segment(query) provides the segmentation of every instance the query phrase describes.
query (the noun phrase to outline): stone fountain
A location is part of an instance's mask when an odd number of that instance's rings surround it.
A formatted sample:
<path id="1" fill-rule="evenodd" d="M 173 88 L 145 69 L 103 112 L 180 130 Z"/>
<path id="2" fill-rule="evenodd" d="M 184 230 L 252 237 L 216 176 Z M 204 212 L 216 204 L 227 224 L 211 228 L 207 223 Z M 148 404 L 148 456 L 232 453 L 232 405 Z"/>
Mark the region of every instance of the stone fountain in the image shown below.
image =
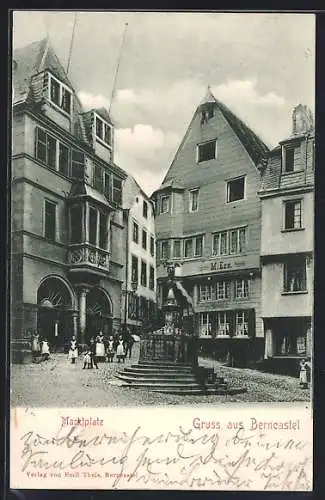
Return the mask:
<path id="1" fill-rule="evenodd" d="M 213 369 L 198 366 L 198 359 L 199 342 L 195 336 L 186 334 L 182 327 L 181 308 L 175 297 L 175 268 L 180 264 L 165 262 L 168 276 L 166 299 L 162 306 L 164 317 L 164 325 L 160 329 L 141 335 L 139 360 L 137 364 L 126 367 L 116 375 L 125 386 L 172 394 L 224 394 L 245 392 L 244 388 L 230 388 L 223 378 L 217 377 Z"/>

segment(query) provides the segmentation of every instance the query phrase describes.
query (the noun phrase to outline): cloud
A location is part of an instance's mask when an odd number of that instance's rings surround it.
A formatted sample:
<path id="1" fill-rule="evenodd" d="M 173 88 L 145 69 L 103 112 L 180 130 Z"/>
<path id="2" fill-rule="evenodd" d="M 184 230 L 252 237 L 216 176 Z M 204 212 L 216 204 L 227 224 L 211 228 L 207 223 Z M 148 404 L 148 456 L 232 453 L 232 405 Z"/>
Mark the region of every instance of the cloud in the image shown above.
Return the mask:
<path id="1" fill-rule="evenodd" d="M 117 128 L 115 134 L 115 161 L 125 170 L 133 175 L 148 194 L 158 187 L 162 180 L 164 173 L 169 166 L 176 149 L 180 141 L 180 137 L 176 134 L 171 132 L 165 132 L 160 129 L 156 129 L 149 124 L 137 124 L 131 128 Z"/>
<path id="2" fill-rule="evenodd" d="M 78 96 L 84 108 L 87 110 L 94 108 L 103 108 L 101 107 L 109 108 L 110 104 L 109 100 L 104 96 L 100 94 L 98 95 L 93 95 L 89 93 L 82 91 L 78 93 Z"/>
<path id="3" fill-rule="evenodd" d="M 285 99 L 282 97 L 277 95 L 274 91 L 270 91 L 264 95 L 260 95 L 256 88 L 258 82 L 254 79 L 251 80 L 247 79 L 245 80 L 229 80 L 225 83 L 213 87 L 212 90 L 217 98 L 231 104 L 249 104 L 253 106 L 274 107 L 282 107 L 285 103 Z"/>

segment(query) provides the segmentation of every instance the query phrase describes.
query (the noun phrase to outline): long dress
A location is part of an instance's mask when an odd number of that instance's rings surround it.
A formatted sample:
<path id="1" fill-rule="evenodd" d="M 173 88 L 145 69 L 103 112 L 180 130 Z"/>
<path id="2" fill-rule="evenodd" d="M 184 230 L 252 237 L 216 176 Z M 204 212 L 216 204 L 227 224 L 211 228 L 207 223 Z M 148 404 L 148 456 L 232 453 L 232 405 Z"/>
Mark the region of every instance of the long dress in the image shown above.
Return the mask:
<path id="1" fill-rule="evenodd" d="M 308 383 L 307 374 L 307 365 L 305 364 L 300 364 L 300 372 L 299 376 L 300 384 L 306 385 Z"/>
<path id="2" fill-rule="evenodd" d="M 71 340 L 70 343 L 70 348 L 68 356 L 68 358 L 72 360 L 72 359 L 76 359 L 78 357 L 77 342 L 76 340 Z"/>
<path id="3" fill-rule="evenodd" d="M 96 356 L 99 358 L 104 358 L 105 356 L 105 352 L 104 337 L 102 336 L 98 336 L 96 340 Z"/>
<path id="4" fill-rule="evenodd" d="M 118 358 L 124 358 L 125 354 L 124 346 L 123 341 L 122 339 L 118 341 L 118 344 L 116 352 Z"/>
<path id="5" fill-rule="evenodd" d="M 37 335 L 33 337 L 32 342 L 32 352 L 35 354 L 39 353 L 41 350 L 41 348 L 39 340 L 39 335 Z"/>
<path id="6" fill-rule="evenodd" d="M 114 355 L 114 341 L 113 339 L 108 341 L 107 351 L 108 361 L 113 361 Z"/>
<path id="7" fill-rule="evenodd" d="M 47 360 L 49 357 L 50 353 L 48 341 L 43 341 L 42 344 L 41 350 L 41 354 L 43 358 L 43 359 Z"/>

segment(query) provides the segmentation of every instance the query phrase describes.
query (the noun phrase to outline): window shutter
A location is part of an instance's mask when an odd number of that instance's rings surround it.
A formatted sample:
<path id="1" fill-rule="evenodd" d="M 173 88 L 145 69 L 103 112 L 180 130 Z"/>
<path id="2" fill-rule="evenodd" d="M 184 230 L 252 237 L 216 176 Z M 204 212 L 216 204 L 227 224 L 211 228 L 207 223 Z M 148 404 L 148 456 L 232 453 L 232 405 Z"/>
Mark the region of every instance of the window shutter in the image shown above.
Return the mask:
<path id="1" fill-rule="evenodd" d="M 250 311 L 249 309 L 248 320 L 248 333 L 249 337 L 254 338 L 255 338 L 256 330 L 255 311 L 255 309 L 251 309 Z"/>

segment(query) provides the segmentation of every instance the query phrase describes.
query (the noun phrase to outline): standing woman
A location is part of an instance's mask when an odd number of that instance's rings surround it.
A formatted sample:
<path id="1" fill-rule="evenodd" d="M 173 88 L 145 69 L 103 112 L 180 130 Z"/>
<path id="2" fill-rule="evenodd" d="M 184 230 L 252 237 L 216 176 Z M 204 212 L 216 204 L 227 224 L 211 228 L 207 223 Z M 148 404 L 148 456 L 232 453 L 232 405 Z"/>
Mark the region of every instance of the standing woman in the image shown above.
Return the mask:
<path id="1" fill-rule="evenodd" d="M 108 362 L 112 363 L 113 361 L 115 352 L 114 347 L 114 341 L 113 336 L 110 336 L 108 341 L 107 350 L 107 356 Z"/>
<path id="2" fill-rule="evenodd" d="M 70 347 L 68 357 L 68 359 L 71 359 L 71 363 L 74 364 L 78 355 L 77 341 L 75 336 L 73 335 L 70 341 Z"/>
<path id="3" fill-rule="evenodd" d="M 33 359 L 34 359 L 40 356 L 41 348 L 39 336 L 39 332 L 35 331 L 32 336 L 32 355 Z"/>
<path id="4" fill-rule="evenodd" d="M 125 351 L 124 344 L 122 336 L 120 336 L 118 342 L 118 344 L 116 352 L 117 357 L 118 361 L 119 364 L 120 362 L 121 358 L 124 364 L 125 360 Z"/>
<path id="5" fill-rule="evenodd" d="M 105 353 L 104 336 L 102 332 L 100 331 L 96 338 L 96 356 L 98 361 L 104 361 L 105 359 Z"/>
<path id="6" fill-rule="evenodd" d="M 299 377 L 300 385 L 303 389 L 307 389 L 308 387 L 308 382 L 307 371 L 309 367 L 308 366 L 304 358 L 300 363 L 300 368 Z"/>

